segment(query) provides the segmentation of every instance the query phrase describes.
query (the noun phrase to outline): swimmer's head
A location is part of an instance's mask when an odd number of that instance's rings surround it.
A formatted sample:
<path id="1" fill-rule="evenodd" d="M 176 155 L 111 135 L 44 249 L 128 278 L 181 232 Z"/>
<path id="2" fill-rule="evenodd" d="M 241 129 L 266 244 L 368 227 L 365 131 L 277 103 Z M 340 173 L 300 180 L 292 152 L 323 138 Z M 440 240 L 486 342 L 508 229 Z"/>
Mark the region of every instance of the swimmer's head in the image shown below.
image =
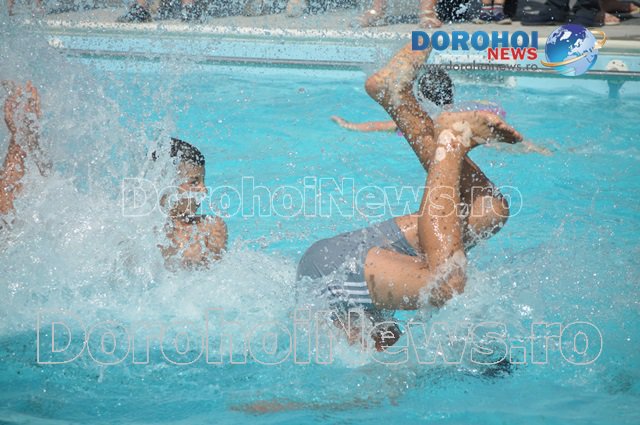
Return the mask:
<path id="1" fill-rule="evenodd" d="M 205 169 L 205 159 L 201 152 L 194 146 L 184 141 L 172 137 L 169 156 L 177 159 L 176 185 L 179 190 L 175 193 L 164 195 L 161 200 L 161 204 L 168 209 L 172 217 L 178 217 L 191 216 L 195 215 L 202 201 L 207 196 L 207 189 L 204 183 Z M 154 151 L 151 156 L 154 161 L 158 158 Z"/>
<path id="2" fill-rule="evenodd" d="M 199 149 L 189 143 L 179 139 L 171 137 L 170 156 L 173 158 L 177 158 L 179 162 L 185 162 L 193 165 L 200 166 L 204 168 L 205 164 L 205 160 L 203 155 Z M 155 151 L 152 155 L 154 161 L 156 158 Z"/>
<path id="3" fill-rule="evenodd" d="M 425 100 L 429 101 L 438 106 L 442 107 L 453 104 L 453 82 L 447 73 L 440 68 L 429 66 L 426 70 L 419 78 L 417 82 L 417 88 L 419 93 L 423 98 Z"/>

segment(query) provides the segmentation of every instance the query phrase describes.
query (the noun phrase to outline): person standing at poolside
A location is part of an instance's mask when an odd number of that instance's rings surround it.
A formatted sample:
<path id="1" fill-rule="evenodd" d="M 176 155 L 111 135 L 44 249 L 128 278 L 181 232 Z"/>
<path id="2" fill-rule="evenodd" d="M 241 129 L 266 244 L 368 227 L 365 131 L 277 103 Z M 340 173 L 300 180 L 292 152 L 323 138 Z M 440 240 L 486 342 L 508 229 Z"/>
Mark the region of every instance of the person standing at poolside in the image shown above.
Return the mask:
<path id="1" fill-rule="evenodd" d="M 15 0 L 7 0 L 7 5 L 9 17 L 10 15 L 11 17 L 14 13 L 14 8 Z M 42 4 L 42 0 L 35 0 L 36 10 L 34 10 L 38 13 L 44 14 L 45 11 Z"/>
<path id="2" fill-rule="evenodd" d="M 208 192 L 204 184 L 205 168 L 205 158 L 196 147 L 178 139 L 172 139 L 170 147 L 169 156 L 177 159 L 176 180 L 177 191 L 176 196 L 165 196 L 160 201 L 163 207 L 169 212 L 164 230 L 168 241 L 167 245 L 159 246 L 168 268 L 187 268 L 206 267 L 219 258 L 226 247 L 228 236 L 226 225 L 221 218 L 197 214 L 201 200 Z M 4 114 L 5 122 L 10 134 L 9 145 L 0 173 L 0 229 L 9 228 L 15 213 L 14 201 L 22 190 L 22 183 L 26 170 L 26 159 L 32 158 L 43 176 L 50 171 L 51 165 L 43 157 L 38 140 L 38 121 L 42 114 L 39 93 L 30 81 L 24 89 L 14 83 L 8 83 L 10 92 L 4 104 Z M 152 159 L 157 160 L 157 154 L 153 151 Z"/>
<path id="3" fill-rule="evenodd" d="M 370 8 L 366 10 L 360 19 L 360 26 L 365 27 L 380 26 L 387 25 L 386 16 L 387 18 L 388 0 L 373 0 L 373 3 Z M 436 11 L 437 0 L 420 0 L 418 9 L 419 27 L 424 29 L 437 28 L 441 27 L 442 23 L 438 18 Z"/>
<path id="4" fill-rule="evenodd" d="M 512 20 L 504 12 L 504 8 L 505 0 L 482 0 L 482 8 L 480 14 L 473 21 L 473 23 L 482 24 L 494 22 L 494 23 L 502 25 L 507 25 L 512 23 Z"/>
<path id="5" fill-rule="evenodd" d="M 430 306 L 439 307 L 464 289 L 466 281 L 466 251 L 481 237 L 487 237 L 497 232 L 505 223 L 509 215 L 509 205 L 478 167 L 466 155 L 471 149 L 490 140 L 509 143 L 521 142 L 522 136 L 498 116 L 487 111 L 453 112 L 442 113 L 435 122 L 420 106 L 413 94 L 414 81 L 430 50 L 412 51 L 409 42 L 391 60 L 386 66 L 367 79 L 365 86 L 367 93 L 389 113 L 428 173 L 425 191 L 417 213 L 388 220 L 370 227 L 316 242 L 305 253 L 299 263 L 297 277 L 300 285 L 308 284 L 333 307 L 338 315 L 333 319 L 338 327 L 344 322 L 348 309 L 361 308 L 370 322 L 375 323 L 386 320 L 394 310 L 410 310 L 420 308 L 424 299 Z M 396 326 L 381 331 L 375 327 L 371 337 L 379 350 L 396 342 L 400 335 Z"/>
<path id="6" fill-rule="evenodd" d="M 160 20 L 179 19 L 184 22 L 198 22 L 202 21 L 206 7 L 201 0 L 161 0 L 156 19 Z M 125 14 L 116 19 L 118 23 L 140 23 L 151 22 L 153 19 L 151 15 L 150 8 L 148 0 L 135 0 L 131 5 Z"/>

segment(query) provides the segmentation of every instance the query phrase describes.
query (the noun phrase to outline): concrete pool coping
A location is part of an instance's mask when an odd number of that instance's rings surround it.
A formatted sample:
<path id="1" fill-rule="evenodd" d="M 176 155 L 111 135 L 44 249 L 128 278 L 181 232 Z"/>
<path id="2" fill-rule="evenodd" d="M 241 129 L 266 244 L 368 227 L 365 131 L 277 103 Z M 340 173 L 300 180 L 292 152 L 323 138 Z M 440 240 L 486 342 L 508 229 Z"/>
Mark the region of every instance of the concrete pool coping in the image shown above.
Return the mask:
<path id="1" fill-rule="evenodd" d="M 351 24 L 358 15 L 353 11 L 342 11 L 292 18 L 282 14 L 252 17 L 238 16 L 208 19 L 204 24 L 183 23 L 179 21 L 161 21 L 139 24 L 123 24 L 114 22 L 123 9 L 97 9 L 88 11 L 63 13 L 48 15 L 43 19 L 41 28 L 50 36 L 50 45 L 78 54 L 130 55 L 144 57 L 163 55 L 184 55 L 206 61 L 231 62 L 258 62 L 276 64 L 298 64 L 324 66 L 355 67 L 377 64 L 410 38 L 411 31 L 417 28 L 410 23 L 368 28 L 352 28 Z M 607 43 L 593 69 L 594 74 L 611 73 L 605 66 L 613 60 L 623 61 L 628 69 L 612 73 L 640 78 L 640 24 L 639 18 L 622 25 L 597 28 L 607 34 Z M 546 38 L 557 26 L 523 26 L 517 21 L 510 25 L 480 25 L 465 23 L 445 25 L 442 29 L 446 31 L 460 30 L 469 31 L 538 31 L 540 47 L 544 46 Z M 448 52 L 437 54 L 434 62 L 469 63 L 488 63 L 484 52 Z M 536 72 L 550 72 L 538 68 Z M 533 62 L 519 61 L 524 64 Z"/>

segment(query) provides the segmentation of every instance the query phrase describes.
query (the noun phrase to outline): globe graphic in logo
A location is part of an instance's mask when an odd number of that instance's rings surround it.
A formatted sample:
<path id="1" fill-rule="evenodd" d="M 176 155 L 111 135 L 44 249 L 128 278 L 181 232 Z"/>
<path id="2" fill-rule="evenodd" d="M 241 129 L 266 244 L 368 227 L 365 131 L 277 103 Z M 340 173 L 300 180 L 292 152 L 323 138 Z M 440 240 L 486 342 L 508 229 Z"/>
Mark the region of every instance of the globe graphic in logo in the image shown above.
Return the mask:
<path id="1" fill-rule="evenodd" d="M 558 28 L 550 34 L 547 40 L 545 50 L 546 61 L 541 61 L 542 65 L 552 68 L 563 75 L 572 76 L 577 76 L 586 73 L 596 62 L 599 48 L 603 46 L 606 40 L 605 34 L 600 31 L 594 31 L 593 33 L 580 25 L 572 24 L 567 24 Z M 600 40 L 597 40 L 594 33 L 602 37 Z"/>

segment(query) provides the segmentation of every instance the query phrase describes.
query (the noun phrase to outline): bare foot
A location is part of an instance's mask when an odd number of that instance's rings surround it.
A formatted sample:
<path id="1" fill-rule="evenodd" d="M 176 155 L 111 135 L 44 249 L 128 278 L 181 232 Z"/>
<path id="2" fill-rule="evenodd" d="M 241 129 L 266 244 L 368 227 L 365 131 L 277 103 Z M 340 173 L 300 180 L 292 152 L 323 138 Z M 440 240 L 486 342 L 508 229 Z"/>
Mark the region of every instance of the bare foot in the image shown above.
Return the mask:
<path id="1" fill-rule="evenodd" d="M 384 67 L 368 78 L 365 84 L 365 88 L 368 94 L 378 102 L 388 101 L 395 97 L 403 91 L 407 90 L 411 90 L 419 68 L 425 61 L 431 50 L 430 48 L 422 50 L 412 50 L 412 43 L 409 42 L 399 50 L 391 60 Z"/>
<path id="2" fill-rule="evenodd" d="M 512 144 L 520 142 L 523 138 L 521 134 L 497 115 L 486 111 L 466 111 L 464 112 L 443 112 L 437 119 L 435 124 L 439 142 L 440 144 L 440 135 L 446 132 L 456 139 L 460 140 L 462 144 L 470 148 L 493 141 Z"/>
<path id="3" fill-rule="evenodd" d="M 386 25 L 385 18 L 386 13 L 382 10 L 378 10 L 374 8 L 366 10 L 359 20 L 360 27 L 370 27 L 381 26 Z"/>
<path id="4" fill-rule="evenodd" d="M 621 21 L 620 18 L 619 18 L 614 15 L 609 13 L 605 13 L 604 16 L 604 22 L 603 20 L 604 25 L 619 25 Z"/>
<path id="5" fill-rule="evenodd" d="M 347 121 L 340 117 L 335 115 L 330 117 L 332 121 L 339 125 L 341 127 L 345 128 L 346 124 L 347 126 Z"/>

